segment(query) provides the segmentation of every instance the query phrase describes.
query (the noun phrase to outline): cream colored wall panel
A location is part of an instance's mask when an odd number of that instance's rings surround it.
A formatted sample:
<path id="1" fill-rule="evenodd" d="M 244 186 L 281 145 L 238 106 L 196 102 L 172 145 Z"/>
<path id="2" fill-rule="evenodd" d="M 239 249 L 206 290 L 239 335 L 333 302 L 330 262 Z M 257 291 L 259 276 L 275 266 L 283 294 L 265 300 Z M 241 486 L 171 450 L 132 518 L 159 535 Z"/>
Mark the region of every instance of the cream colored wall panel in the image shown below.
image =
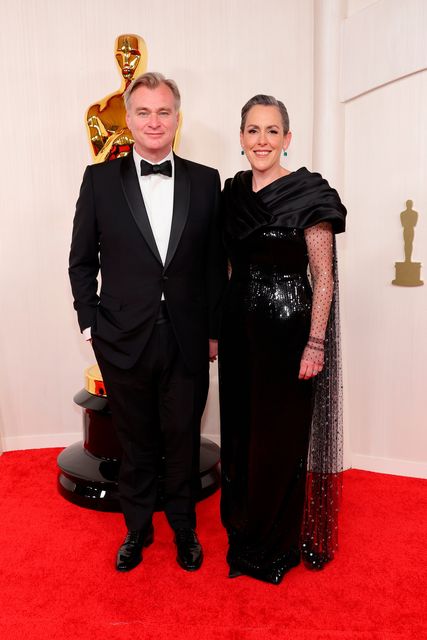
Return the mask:
<path id="1" fill-rule="evenodd" d="M 371 5 L 372 5 L 378 2 L 378 0 L 347 0 L 347 16 L 351 16 L 352 14 L 364 9 Z"/>
<path id="2" fill-rule="evenodd" d="M 425 363 L 427 359 L 427 342 L 425 332 L 427 324 L 427 286 L 410 288 L 392 286 L 394 262 L 403 260 L 403 238 L 399 215 L 408 199 L 413 199 L 415 208 L 420 214 L 416 230 L 412 260 L 423 262 L 423 277 L 427 284 L 427 193 L 425 188 L 427 171 L 427 128 L 424 109 L 427 99 L 427 72 L 401 80 L 352 102 L 346 106 L 346 201 L 349 210 L 348 233 L 346 240 L 345 268 L 340 272 L 345 292 L 344 321 L 346 330 L 347 382 L 347 418 L 350 422 L 354 460 L 364 458 L 404 461 L 407 467 L 427 461 L 427 432 L 425 428 Z"/>
<path id="3" fill-rule="evenodd" d="M 341 99 L 346 101 L 394 80 L 427 68 L 427 2 L 423 0 L 380 0 L 362 10 L 357 12 L 344 21 L 342 34 L 343 48 L 341 86 Z"/>
<path id="4" fill-rule="evenodd" d="M 83 370 L 94 361 L 90 346 L 83 343 L 78 330 L 67 278 L 67 261 L 75 203 L 85 165 L 91 161 L 84 125 L 84 110 L 96 100 L 117 89 L 120 84 L 113 53 L 114 39 L 119 33 L 136 32 L 147 42 L 149 68 L 160 70 L 177 80 L 182 91 L 184 120 L 180 153 L 188 158 L 218 167 L 223 180 L 247 165 L 240 155 L 239 116 L 241 105 L 256 92 L 276 94 L 288 104 L 294 137 L 288 160 L 290 168 L 311 164 L 312 134 L 312 0 L 265 0 L 262 5 L 254 0 L 194 0 L 151 2 L 147 0 L 128 0 L 125 5 L 112 0 L 17 0 L 2 5 L 2 37 L 0 43 L 0 69 L 3 91 L 0 106 L 3 150 L 0 161 L 3 178 L 0 196 L 0 291 L 4 312 L 0 329 L 0 429 L 5 449 L 64 444 L 81 428 L 81 415 L 71 398 L 83 386 Z M 204 423 L 205 432 L 218 436 L 217 384 L 215 368 L 211 395 Z"/>

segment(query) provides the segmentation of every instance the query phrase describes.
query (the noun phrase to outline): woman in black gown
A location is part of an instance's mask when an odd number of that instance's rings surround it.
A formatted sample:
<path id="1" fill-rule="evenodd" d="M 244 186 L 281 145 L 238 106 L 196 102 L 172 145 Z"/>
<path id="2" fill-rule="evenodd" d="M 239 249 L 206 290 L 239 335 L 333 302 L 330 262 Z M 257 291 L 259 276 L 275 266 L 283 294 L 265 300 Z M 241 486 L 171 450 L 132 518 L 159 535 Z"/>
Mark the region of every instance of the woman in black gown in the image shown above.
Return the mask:
<path id="1" fill-rule="evenodd" d="M 334 233 L 343 232 L 346 211 L 337 194 L 321 176 L 304 168 L 291 172 L 281 166 L 280 159 L 291 142 L 288 115 L 284 104 L 270 96 L 257 95 L 242 108 L 241 145 L 252 168 L 226 181 L 223 196 L 223 230 L 232 272 L 226 296 L 219 350 L 222 463 L 221 517 L 229 538 L 228 560 L 231 578 L 243 574 L 277 584 L 288 570 L 303 560 L 310 568 L 321 568 L 333 555 L 336 545 L 336 531 L 342 451 L 340 436 L 341 421 L 339 347 L 337 328 L 337 288 Z M 307 275 L 309 266 L 311 283 Z"/>

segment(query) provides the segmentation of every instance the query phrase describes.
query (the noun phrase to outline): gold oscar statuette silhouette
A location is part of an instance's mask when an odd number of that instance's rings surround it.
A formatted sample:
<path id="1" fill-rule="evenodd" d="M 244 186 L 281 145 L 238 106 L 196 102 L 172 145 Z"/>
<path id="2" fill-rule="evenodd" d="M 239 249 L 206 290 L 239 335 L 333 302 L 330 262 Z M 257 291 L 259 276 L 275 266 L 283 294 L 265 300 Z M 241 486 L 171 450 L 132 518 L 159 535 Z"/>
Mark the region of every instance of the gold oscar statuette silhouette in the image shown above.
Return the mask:
<path id="1" fill-rule="evenodd" d="M 89 107 L 86 114 L 86 123 L 92 154 L 96 163 L 113 160 L 129 153 L 133 140 L 132 135 L 127 126 L 125 118 L 125 108 L 123 98 L 123 94 L 133 79 L 145 71 L 147 64 L 147 48 L 143 38 L 134 34 L 126 34 L 117 36 L 115 43 L 115 56 L 122 78 L 122 84 L 118 91 L 110 94 Z"/>
<path id="2" fill-rule="evenodd" d="M 424 284 L 420 278 L 421 272 L 421 263 L 411 261 L 415 231 L 415 227 L 418 221 L 418 212 L 413 209 L 413 200 L 406 200 L 406 210 L 401 212 L 400 217 L 403 230 L 404 248 L 405 262 L 395 262 L 395 270 L 396 276 L 392 283 L 393 285 L 413 287 L 414 286 L 420 286 Z"/>
<path id="3" fill-rule="evenodd" d="M 127 155 L 130 151 L 134 141 L 131 133 L 126 124 L 126 113 L 123 96 L 131 81 L 146 71 L 148 57 L 146 44 L 141 36 L 133 34 L 124 34 L 117 37 L 115 43 L 115 56 L 122 78 L 122 83 L 119 90 L 110 94 L 89 107 L 86 114 L 86 124 L 91 150 L 95 163 L 110 161 Z M 174 140 L 173 149 L 177 149 L 182 118 L 180 113 L 179 126 Z"/>

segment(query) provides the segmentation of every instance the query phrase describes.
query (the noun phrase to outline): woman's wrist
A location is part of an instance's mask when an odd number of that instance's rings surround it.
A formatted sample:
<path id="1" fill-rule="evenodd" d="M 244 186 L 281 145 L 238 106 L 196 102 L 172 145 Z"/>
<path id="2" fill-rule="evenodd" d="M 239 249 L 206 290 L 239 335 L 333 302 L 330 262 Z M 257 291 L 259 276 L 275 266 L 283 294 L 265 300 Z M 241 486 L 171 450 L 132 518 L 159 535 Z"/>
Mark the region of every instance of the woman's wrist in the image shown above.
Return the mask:
<path id="1" fill-rule="evenodd" d="M 319 338 L 315 336 L 309 335 L 307 346 L 308 346 L 312 349 L 318 351 L 324 351 L 324 344 L 325 340 L 323 338 Z"/>

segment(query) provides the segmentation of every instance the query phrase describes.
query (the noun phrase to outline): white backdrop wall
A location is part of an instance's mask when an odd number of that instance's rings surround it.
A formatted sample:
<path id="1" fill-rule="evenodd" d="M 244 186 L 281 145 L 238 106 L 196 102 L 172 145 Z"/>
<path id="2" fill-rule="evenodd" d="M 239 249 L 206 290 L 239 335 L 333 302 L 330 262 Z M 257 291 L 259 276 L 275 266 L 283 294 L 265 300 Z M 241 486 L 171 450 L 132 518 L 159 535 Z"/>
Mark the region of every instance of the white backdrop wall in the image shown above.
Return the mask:
<path id="1" fill-rule="evenodd" d="M 0 330 L 0 427 L 4 450 L 65 445 L 81 438 L 81 415 L 71 398 L 83 385 L 83 370 L 94 361 L 90 347 L 82 341 L 73 311 L 67 273 L 67 262 L 74 207 L 85 165 L 91 161 L 84 125 L 86 107 L 121 86 L 113 52 L 115 37 L 121 33 L 137 33 L 145 39 L 148 49 L 148 69 L 161 71 L 177 80 L 182 93 L 184 121 L 179 152 L 185 157 L 219 168 L 223 180 L 245 166 L 239 147 L 239 115 L 242 104 L 255 93 L 264 92 L 283 98 L 289 109 L 295 139 L 288 157 L 290 169 L 311 164 L 312 132 L 312 0 L 243 0 L 164 0 L 158 4 L 144 0 L 129 0 L 121 5 L 115 0 L 18 0 L 1 4 L 0 76 L 2 80 L 1 120 L 4 151 L 1 155 L 0 226 L 0 286 L 3 314 Z M 203 430 L 216 438 L 218 434 L 216 367 L 212 367 L 212 390 Z"/>
<path id="2" fill-rule="evenodd" d="M 349 3 L 349 14 L 342 27 L 343 45 L 341 94 L 345 103 L 345 143 L 344 147 L 345 197 L 350 214 L 341 271 L 345 359 L 346 425 L 351 435 L 352 463 L 354 467 L 377 471 L 427 477 L 427 424 L 425 407 L 427 346 L 427 132 L 426 115 L 427 93 L 427 3 L 423 0 L 380 0 L 376 2 L 353 0 Z M 412 199 L 416 210 L 420 213 L 416 228 L 412 260 L 422 262 L 425 286 L 412 288 L 392 286 L 394 263 L 404 259 L 400 212 L 404 210 L 408 199 Z"/>
<path id="3" fill-rule="evenodd" d="M 341 283 L 347 449 L 347 464 L 372 470 L 426 476 L 427 442 L 424 413 L 427 309 L 427 288 L 404 289 L 391 286 L 394 262 L 404 259 L 399 214 L 410 197 L 420 215 L 415 238 L 413 259 L 423 262 L 423 276 L 427 283 L 427 195 L 425 190 L 427 135 L 425 119 L 427 96 L 426 1 L 414 0 L 265 0 L 262 4 L 254 0 L 164 0 L 159 7 L 144 0 L 127 0 L 126 15 L 119 15 L 117 1 L 17 0 L 1 7 L 2 31 L 0 68 L 4 91 L 0 105 L 4 147 L 2 156 L 0 285 L 4 310 L 0 333 L 0 429 L 4 449 L 65 445 L 81 438 L 81 416 L 71 397 L 83 384 L 83 369 L 94 361 L 89 347 L 82 340 L 76 324 L 67 277 L 67 260 L 74 207 L 84 167 L 91 160 L 82 117 L 87 106 L 120 86 L 113 55 L 114 38 L 120 33 L 134 32 L 144 36 L 148 47 L 148 69 L 159 69 L 177 80 L 182 91 L 184 120 L 180 152 L 183 156 L 218 167 L 224 179 L 246 165 L 238 143 L 239 110 L 252 94 L 265 91 L 283 98 L 289 109 L 294 137 L 287 162 L 291 170 L 303 165 L 321 170 L 338 186 L 349 211 L 348 234 L 339 241 Z M 204 432 L 218 439 L 217 378 L 212 368 L 212 387 L 204 422 Z"/>

